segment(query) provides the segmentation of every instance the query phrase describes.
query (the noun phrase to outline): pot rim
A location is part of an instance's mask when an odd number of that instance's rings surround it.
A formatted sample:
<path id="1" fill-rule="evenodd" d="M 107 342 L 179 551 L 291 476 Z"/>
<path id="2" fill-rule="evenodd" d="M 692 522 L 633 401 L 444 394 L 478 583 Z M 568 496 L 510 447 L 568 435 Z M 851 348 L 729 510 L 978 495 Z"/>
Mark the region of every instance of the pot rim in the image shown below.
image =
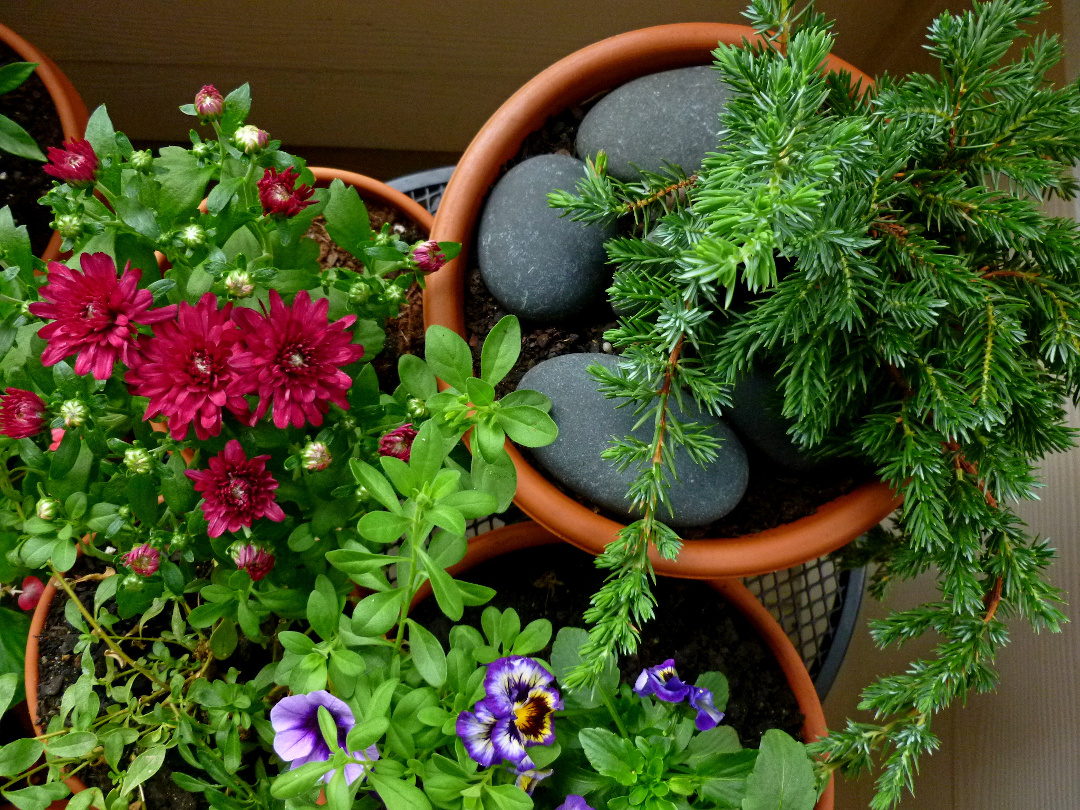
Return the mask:
<path id="1" fill-rule="evenodd" d="M 822 704 L 804 662 L 785 632 L 763 605 L 738 578 L 712 578 L 705 581 L 733 606 L 762 637 L 783 672 L 804 716 L 801 737 L 808 742 L 821 738 L 828 733 Z M 561 542 L 560 538 L 540 524 L 532 520 L 499 527 L 469 539 L 467 552 L 462 561 L 446 570 L 454 577 L 480 564 L 507 553 Z M 814 810 L 832 810 L 834 803 L 834 779 L 831 774 L 828 784 Z M 430 595 L 430 583 L 426 582 L 418 592 L 414 604 Z"/>
<path id="2" fill-rule="evenodd" d="M 764 41 L 748 26 L 714 23 L 679 23 L 635 30 L 596 42 L 556 62 L 516 91 L 480 129 L 461 159 L 443 195 L 431 238 L 461 242 L 462 253 L 430 277 L 424 298 L 425 325 L 441 324 L 466 337 L 463 302 L 466 262 L 483 199 L 496 180 L 501 166 L 516 154 L 526 136 L 539 128 L 552 114 L 640 76 L 667 69 L 705 64 L 717 43 L 734 44 Z M 887 517 L 902 501 L 883 481 L 871 481 L 820 507 L 817 512 L 787 524 L 741 537 L 686 541 L 676 561 L 663 558 L 650 548 L 650 558 L 657 573 L 695 579 L 754 575 L 790 567 L 838 549 Z M 562 492 L 521 454 L 508 439 L 506 447 L 517 469 L 518 487 L 514 502 L 528 515 L 565 540 L 595 555 L 615 539 L 623 524 L 600 515 Z M 845 61 L 830 54 L 824 65 L 832 71 L 846 71 L 865 85 L 872 80 Z"/>
<path id="3" fill-rule="evenodd" d="M 0 39 L 17 52 L 24 61 L 39 63 L 35 72 L 46 86 L 60 120 L 65 140 L 83 137 L 89 116 L 86 105 L 66 74 L 46 55 L 31 43 L 0 22 Z M 58 233 L 54 232 L 42 256 L 44 262 L 59 260 L 62 239 Z"/>
<path id="4" fill-rule="evenodd" d="M 400 210 L 415 221 L 421 228 L 430 234 L 434 224 L 434 217 L 427 209 L 402 192 L 374 178 L 355 172 L 320 166 L 307 166 L 314 175 L 317 187 L 326 187 L 335 179 L 340 179 L 347 184 L 356 187 L 362 198 L 366 195 L 377 199 L 382 203 Z"/>

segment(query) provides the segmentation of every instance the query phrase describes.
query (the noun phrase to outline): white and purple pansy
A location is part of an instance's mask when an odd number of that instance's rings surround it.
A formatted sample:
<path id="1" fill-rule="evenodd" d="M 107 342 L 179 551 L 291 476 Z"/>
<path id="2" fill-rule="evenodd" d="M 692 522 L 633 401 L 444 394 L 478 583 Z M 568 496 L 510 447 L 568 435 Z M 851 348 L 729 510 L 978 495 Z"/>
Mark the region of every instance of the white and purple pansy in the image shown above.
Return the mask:
<path id="1" fill-rule="evenodd" d="M 533 767 L 526 750 L 530 745 L 550 745 L 554 740 L 553 713 L 564 706 L 559 693 L 551 684 L 555 678 L 537 660 L 521 656 L 511 656 L 497 660 L 489 666 L 484 683 L 486 695 L 474 708 L 474 712 L 463 712 L 458 719 L 456 729 L 471 757 L 485 767 L 505 760 L 525 771 Z"/>
<path id="2" fill-rule="evenodd" d="M 552 775 L 554 771 L 552 769 L 540 770 L 531 767 L 525 768 L 519 766 L 515 771 L 516 777 L 515 785 L 531 796 L 539 783 Z"/>
<path id="3" fill-rule="evenodd" d="M 665 702 L 678 703 L 686 699 L 689 693 L 690 686 L 679 679 L 675 669 L 673 659 L 667 659 L 660 665 L 644 669 L 639 676 L 634 687 L 634 692 L 640 696 L 652 695 Z"/>
<path id="4" fill-rule="evenodd" d="M 320 729 L 318 714 L 320 707 L 327 709 L 338 730 L 338 744 L 354 760 L 344 766 L 346 780 L 350 784 L 364 777 L 371 762 L 380 758 L 375 744 L 360 752 L 351 752 L 346 749 L 347 735 L 355 725 L 354 715 L 346 703 L 323 689 L 309 693 L 285 697 L 271 709 L 270 717 L 275 733 L 273 748 L 282 760 L 290 762 L 290 770 L 311 762 L 330 760 L 331 751 Z M 333 770 L 324 776 L 324 781 L 329 782 L 333 774 Z"/>

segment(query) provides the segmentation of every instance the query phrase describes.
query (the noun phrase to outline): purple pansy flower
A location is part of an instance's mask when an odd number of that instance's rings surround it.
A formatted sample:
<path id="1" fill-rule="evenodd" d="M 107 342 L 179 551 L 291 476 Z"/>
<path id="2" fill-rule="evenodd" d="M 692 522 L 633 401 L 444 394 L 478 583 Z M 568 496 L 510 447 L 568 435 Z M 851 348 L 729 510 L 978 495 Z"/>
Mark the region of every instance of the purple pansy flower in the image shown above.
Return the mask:
<path id="1" fill-rule="evenodd" d="M 549 745 L 555 740 L 552 714 L 563 706 L 559 692 L 550 685 L 555 678 L 537 660 L 521 656 L 511 656 L 497 660 L 489 666 L 484 683 L 486 697 L 476 705 L 474 712 L 463 712 L 457 720 L 457 733 L 461 737 L 470 756 L 480 764 L 486 766 L 505 760 L 517 766 L 520 772 L 534 767 L 526 752 L 527 747 L 539 744 Z"/>
<path id="2" fill-rule="evenodd" d="M 724 713 L 716 709 L 714 705 L 712 692 L 704 687 L 690 686 L 688 696 L 690 706 L 698 711 L 695 722 L 697 730 L 702 731 L 714 728 L 724 717 Z"/>
<path id="3" fill-rule="evenodd" d="M 517 778 L 515 784 L 519 788 L 523 790 L 531 796 L 539 783 L 552 775 L 554 771 L 552 769 L 542 770 L 537 770 L 531 767 L 526 768 L 518 767 L 516 771 Z"/>
<path id="4" fill-rule="evenodd" d="M 565 801 L 555 810 L 595 810 L 591 806 L 586 803 L 584 797 L 576 794 L 572 794 L 567 796 Z"/>
<path id="5" fill-rule="evenodd" d="M 500 756 L 495 750 L 492 737 L 494 727 L 498 719 L 490 710 L 485 700 L 481 700 L 474 707 L 474 712 L 461 712 L 456 722 L 456 733 L 461 738 L 470 757 L 484 767 L 489 767 L 500 760 Z"/>
<path id="6" fill-rule="evenodd" d="M 343 701 L 323 689 L 306 694 L 288 696 L 277 703 L 271 710 L 270 717 L 275 733 L 273 745 L 275 751 L 282 760 L 290 762 L 290 770 L 311 762 L 330 760 L 331 752 L 322 734 L 318 719 L 319 707 L 326 707 L 338 729 L 338 745 L 356 760 L 361 761 L 345 764 L 345 780 L 350 784 L 366 775 L 369 762 L 379 759 L 379 752 L 374 744 L 362 752 L 347 751 L 346 740 L 349 732 L 355 725 L 355 718 L 350 708 Z M 334 773 L 330 772 L 322 778 L 328 783 Z"/>
<path id="7" fill-rule="evenodd" d="M 639 696 L 653 695 L 662 701 L 674 703 L 681 702 L 687 698 L 690 688 L 686 683 L 679 679 L 675 670 L 673 659 L 668 659 L 660 665 L 644 669 L 635 683 L 634 690 Z"/>

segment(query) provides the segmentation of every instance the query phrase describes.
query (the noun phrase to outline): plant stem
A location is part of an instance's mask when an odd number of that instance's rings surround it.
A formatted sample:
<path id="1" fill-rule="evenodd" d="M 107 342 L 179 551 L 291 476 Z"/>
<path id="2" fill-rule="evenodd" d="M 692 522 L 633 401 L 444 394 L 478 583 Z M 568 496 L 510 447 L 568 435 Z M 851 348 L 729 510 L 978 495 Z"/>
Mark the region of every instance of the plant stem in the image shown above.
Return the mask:
<path id="1" fill-rule="evenodd" d="M 138 672 L 158 686 L 162 688 L 168 689 L 168 685 L 154 674 L 138 664 L 132 659 L 119 647 L 94 618 L 78 598 L 62 574 L 50 563 L 50 567 L 54 580 L 65 592 L 98 637 L 107 645 L 112 652 Z"/>
<path id="2" fill-rule="evenodd" d="M 616 710 L 611 696 L 608 691 L 598 684 L 596 688 L 602 699 L 622 737 L 629 739 L 629 734 L 621 718 Z"/>

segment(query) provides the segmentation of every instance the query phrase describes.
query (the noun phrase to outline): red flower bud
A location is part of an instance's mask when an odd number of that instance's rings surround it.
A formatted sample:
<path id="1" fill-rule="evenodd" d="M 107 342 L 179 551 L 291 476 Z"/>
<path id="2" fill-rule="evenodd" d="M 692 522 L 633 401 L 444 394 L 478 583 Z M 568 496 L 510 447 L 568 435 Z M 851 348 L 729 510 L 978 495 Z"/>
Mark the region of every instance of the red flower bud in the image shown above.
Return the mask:
<path id="1" fill-rule="evenodd" d="M 82 139 L 70 139 L 64 142 L 63 148 L 49 147 L 47 151 L 49 163 L 43 168 L 46 173 L 76 188 L 85 187 L 93 184 L 99 161 L 89 141 Z"/>
<path id="2" fill-rule="evenodd" d="M 4 395 L 0 397 L 0 433 L 13 439 L 19 439 L 36 435 L 45 427 L 46 405 L 34 392 L 8 387 Z"/>
<path id="3" fill-rule="evenodd" d="M 38 577 L 32 575 L 25 578 L 17 601 L 20 609 L 28 612 L 34 610 L 39 602 L 45 586 Z"/>
<path id="4" fill-rule="evenodd" d="M 385 456 L 392 456 L 408 462 L 411 455 L 411 447 L 418 431 L 413 428 L 411 423 L 407 423 L 381 437 L 378 450 L 379 454 Z"/>
<path id="5" fill-rule="evenodd" d="M 412 257 L 416 264 L 418 270 L 424 273 L 434 273 L 446 264 L 446 256 L 440 251 L 438 241 L 431 240 L 418 245 L 413 249 Z"/>
<path id="6" fill-rule="evenodd" d="M 224 101 L 219 91 L 212 85 L 204 85 L 195 96 L 194 107 L 202 122 L 207 123 L 219 119 L 223 111 Z"/>

